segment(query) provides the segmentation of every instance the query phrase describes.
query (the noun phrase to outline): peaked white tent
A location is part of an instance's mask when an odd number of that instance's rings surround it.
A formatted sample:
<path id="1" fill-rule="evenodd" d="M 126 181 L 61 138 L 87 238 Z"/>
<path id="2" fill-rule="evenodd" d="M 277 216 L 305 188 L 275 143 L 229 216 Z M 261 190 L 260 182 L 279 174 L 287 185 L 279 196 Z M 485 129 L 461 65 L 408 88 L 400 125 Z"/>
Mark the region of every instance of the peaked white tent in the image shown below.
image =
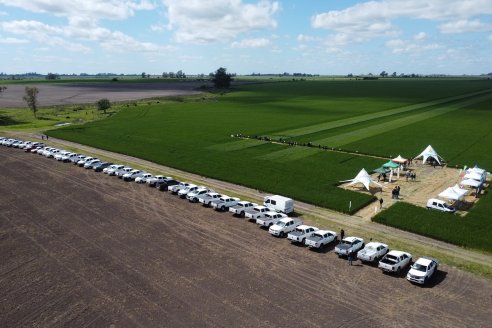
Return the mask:
<path id="1" fill-rule="evenodd" d="M 482 175 L 486 173 L 487 172 L 483 169 L 479 168 L 476 166 L 472 168 L 468 168 L 466 171 L 466 173 L 476 173 Z"/>
<path id="2" fill-rule="evenodd" d="M 396 156 L 398 157 L 392 159 L 391 161 L 396 163 L 403 164 L 407 162 L 409 160 L 404 158 L 400 155 Z"/>
<path id="3" fill-rule="evenodd" d="M 465 173 L 464 179 L 470 179 L 474 180 L 481 181 L 485 180 L 483 175 L 478 173 L 474 171 L 472 171 L 466 174 Z"/>
<path id="4" fill-rule="evenodd" d="M 460 188 L 458 184 L 456 184 L 456 185 L 452 187 L 452 188 L 454 192 L 462 197 L 464 196 L 469 192 L 467 191 L 469 190 Z"/>
<path id="5" fill-rule="evenodd" d="M 339 182 L 351 182 L 347 185 L 350 186 L 359 183 L 363 184 L 366 189 L 370 190 L 369 186 L 371 183 L 376 185 L 380 187 L 382 187 L 382 185 L 372 180 L 371 176 L 368 173 L 365 169 L 362 169 L 357 175 L 355 178 Z"/>
<path id="6" fill-rule="evenodd" d="M 438 162 L 440 165 L 443 158 L 439 155 L 438 155 L 431 145 L 428 145 L 426 149 L 421 153 L 417 156 L 414 158 L 417 159 L 421 157 L 423 158 L 423 163 L 424 163 L 428 160 L 426 159 L 432 158 Z"/>
<path id="7" fill-rule="evenodd" d="M 452 187 L 450 187 L 448 188 L 439 194 L 439 197 L 454 200 L 459 200 L 464 196 L 461 196 L 454 191 Z"/>
<path id="8" fill-rule="evenodd" d="M 481 182 L 473 179 L 465 179 L 460 182 L 460 185 L 472 187 L 476 188 L 482 184 Z"/>

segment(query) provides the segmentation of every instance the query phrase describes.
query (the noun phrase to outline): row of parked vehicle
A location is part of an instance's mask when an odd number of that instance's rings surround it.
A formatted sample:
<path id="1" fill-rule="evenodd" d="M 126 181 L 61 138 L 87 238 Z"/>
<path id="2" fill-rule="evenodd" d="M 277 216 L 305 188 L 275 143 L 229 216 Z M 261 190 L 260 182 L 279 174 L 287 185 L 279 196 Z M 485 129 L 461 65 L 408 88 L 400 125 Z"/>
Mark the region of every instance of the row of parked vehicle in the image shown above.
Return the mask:
<path id="1" fill-rule="evenodd" d="M 292 199 L 277 195 L 264 197 L 263 206 L 247 201 L 242 201 L 238 198 L 218 193 L 208 187 L 177 180 L 171 177 L 160 175 L 155 176 L 150 173 L 123 165 L 103 161 L 99 159 L 47 146 L 41 143 L 11 139 L 0 137 L 0 144 L 9 147 L 19 148 L 29 152 L 36 153 L 55 160 L 65 162 L 120 178 L 125 181 L 135 181 L 176 195 L 193 203 L 200 203 L 206 207 L 210 207 L 218 211 L 229 211 L 235 216 L 245 218 L 268 230 L 271 235 L 279 237 L 285 237 L 293 243 L 303 244 L 312 249 L 320 249 L 330 244 L 336 244 L 334 251 L 340 257 L 356 257 L 363 263 L 376 263 L 383 272 L 399 273 L 410 266 L 410 270 L 407 274 L 407 280 L 420 284 L 425 284 L 437 270 L 439 264 L 437 260 L 426 257 L 419 258 L 412 266 L 412 255 L 406 252 L 395 250 L 390 251 L 389 246 L 383 243 L 370 241 L 366 246 L 362 238 L 354 236 L 345 237 L 339 243 L 337 233 L 330 230 L 323 230 L 304 224 L 300 218 L 287 216 L 294 211 L 294 203 Z"/>

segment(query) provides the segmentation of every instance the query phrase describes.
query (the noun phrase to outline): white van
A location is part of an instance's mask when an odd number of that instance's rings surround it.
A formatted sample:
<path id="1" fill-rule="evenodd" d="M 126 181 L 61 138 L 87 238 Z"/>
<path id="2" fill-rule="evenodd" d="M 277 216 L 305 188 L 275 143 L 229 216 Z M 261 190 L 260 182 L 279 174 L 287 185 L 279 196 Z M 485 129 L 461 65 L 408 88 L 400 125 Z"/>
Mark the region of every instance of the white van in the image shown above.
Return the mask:
<path id="1" fill-rule="evenodd" d="M 448 205 L 445 201 L 437 199 L 429 199 L 427 202 L 427 208 L 429 209 L 433 209 L 440 210 L 440 211 L 452 213 L 456 212 L 456 209 Z"/>
<path id="2" fill-rule="evenodd" d="M 292 199 L 285 197 L 277 195 L 272 195 L 274 196 L 265 196 L 263 205 L 278 212 L 282 212 L 286 214 L 288 214 L 294 211 L 294 203 Z"/>

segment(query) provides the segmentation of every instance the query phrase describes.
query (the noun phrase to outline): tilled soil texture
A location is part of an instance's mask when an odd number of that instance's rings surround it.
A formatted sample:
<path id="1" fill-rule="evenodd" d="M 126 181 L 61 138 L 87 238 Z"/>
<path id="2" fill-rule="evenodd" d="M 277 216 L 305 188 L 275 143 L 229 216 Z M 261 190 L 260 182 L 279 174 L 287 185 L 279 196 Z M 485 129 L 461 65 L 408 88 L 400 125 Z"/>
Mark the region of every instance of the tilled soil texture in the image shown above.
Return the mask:
<path id="1" fill-rule="evenodd" d="M 317 253 L 279 238 L 271 237 L 268 232 L 247 221 L 194 204 L 149 187 L 129 182 L 18 150 L 0 147 L 0 206 L 0 296 L 0 327 L 34 326 L 53 327 L 62 326 L 79 327 L 83 326 L 148 327 L 158 326 L 183 327 L 212 326 L 235 327 L 393 327 L 397 326 L 448 327 L 487 327 L 492 317 L 492 284 L 488 281 L 443 265 L 428 287 L 413 286 L 404 278 L 381 273 L 376 267 L 355 262 L 353 267 L 334 254 L 331 246 Z"/>
<path id="2" fill-rule="evenodd" d="M 106 98 L 113 102 L 134 100 L 158 97 L 189 95 L 198 94 L 197 88 L 206 83 L 203 82 L 192 82 L 170 83 L 172 82 L 138 83 L 120 82 L 104 83 L 99 83 L 59 84 L 36 84 L 35 86 L 39 89 L 38 100 L 38 106 L 66 105 L 94 103 L 100 99 Z M 25 85 L 8 85 L 8 88 L 2 94 L 0 98 L 0 108 L 8 108 L 27 107 L 26 103 L 23 99 L 25 92 Z"/>

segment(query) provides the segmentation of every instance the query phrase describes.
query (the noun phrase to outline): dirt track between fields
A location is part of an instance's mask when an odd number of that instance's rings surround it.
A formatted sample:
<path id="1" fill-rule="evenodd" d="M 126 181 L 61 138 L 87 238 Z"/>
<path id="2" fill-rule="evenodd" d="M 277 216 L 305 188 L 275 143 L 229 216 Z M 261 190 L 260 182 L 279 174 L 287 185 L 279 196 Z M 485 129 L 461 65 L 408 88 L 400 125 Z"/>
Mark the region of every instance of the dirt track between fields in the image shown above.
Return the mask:
<path id="1" fill-rule="evenodd" d="M 191 95 L 200 93 L 196 89 L 206 82 L 180 82 L 173 83 L 169 82 L 139 83 L 118 82 L 102 83 L 55 84 L 35 84 L 39 91 L 38 98 L 38 106 L 66 105 L 77 104 L 94 104 L 98 99 L 106 98 L 113 102 L 134 100 L 158 97 Z M 0 103 L 0 108 L 8 108 L 27 107 L 23 99 L 26 85 L 8 85 L 7 90 L 1 94 Z"/>
<path id="2" fill-rule="evenodd" d="M 415 287 L 403 278 L 383 274 L 376 268 L 365 265 L 348 266 L 347 262 L 336 257 L 330 247 L 322 252 L 313 252 L 303 247 L 291 245 L 287 240 L 275 238 L 253 224 L 225 213 L 218 213 L 146 186 L 131 183 L 15 149 L 0 148 L 1 182 L 0 247 L 1 260 L 0 275 L 0 326 L 61 326 L 80 327 L 84 326 L 147 327 L 157 326 L 290 327 L 385 327 L 406 326 L 439 327 L 487 327 L 492 316 L 492 287 L 491 282 L 443 265 L 428 288 Z"/>

